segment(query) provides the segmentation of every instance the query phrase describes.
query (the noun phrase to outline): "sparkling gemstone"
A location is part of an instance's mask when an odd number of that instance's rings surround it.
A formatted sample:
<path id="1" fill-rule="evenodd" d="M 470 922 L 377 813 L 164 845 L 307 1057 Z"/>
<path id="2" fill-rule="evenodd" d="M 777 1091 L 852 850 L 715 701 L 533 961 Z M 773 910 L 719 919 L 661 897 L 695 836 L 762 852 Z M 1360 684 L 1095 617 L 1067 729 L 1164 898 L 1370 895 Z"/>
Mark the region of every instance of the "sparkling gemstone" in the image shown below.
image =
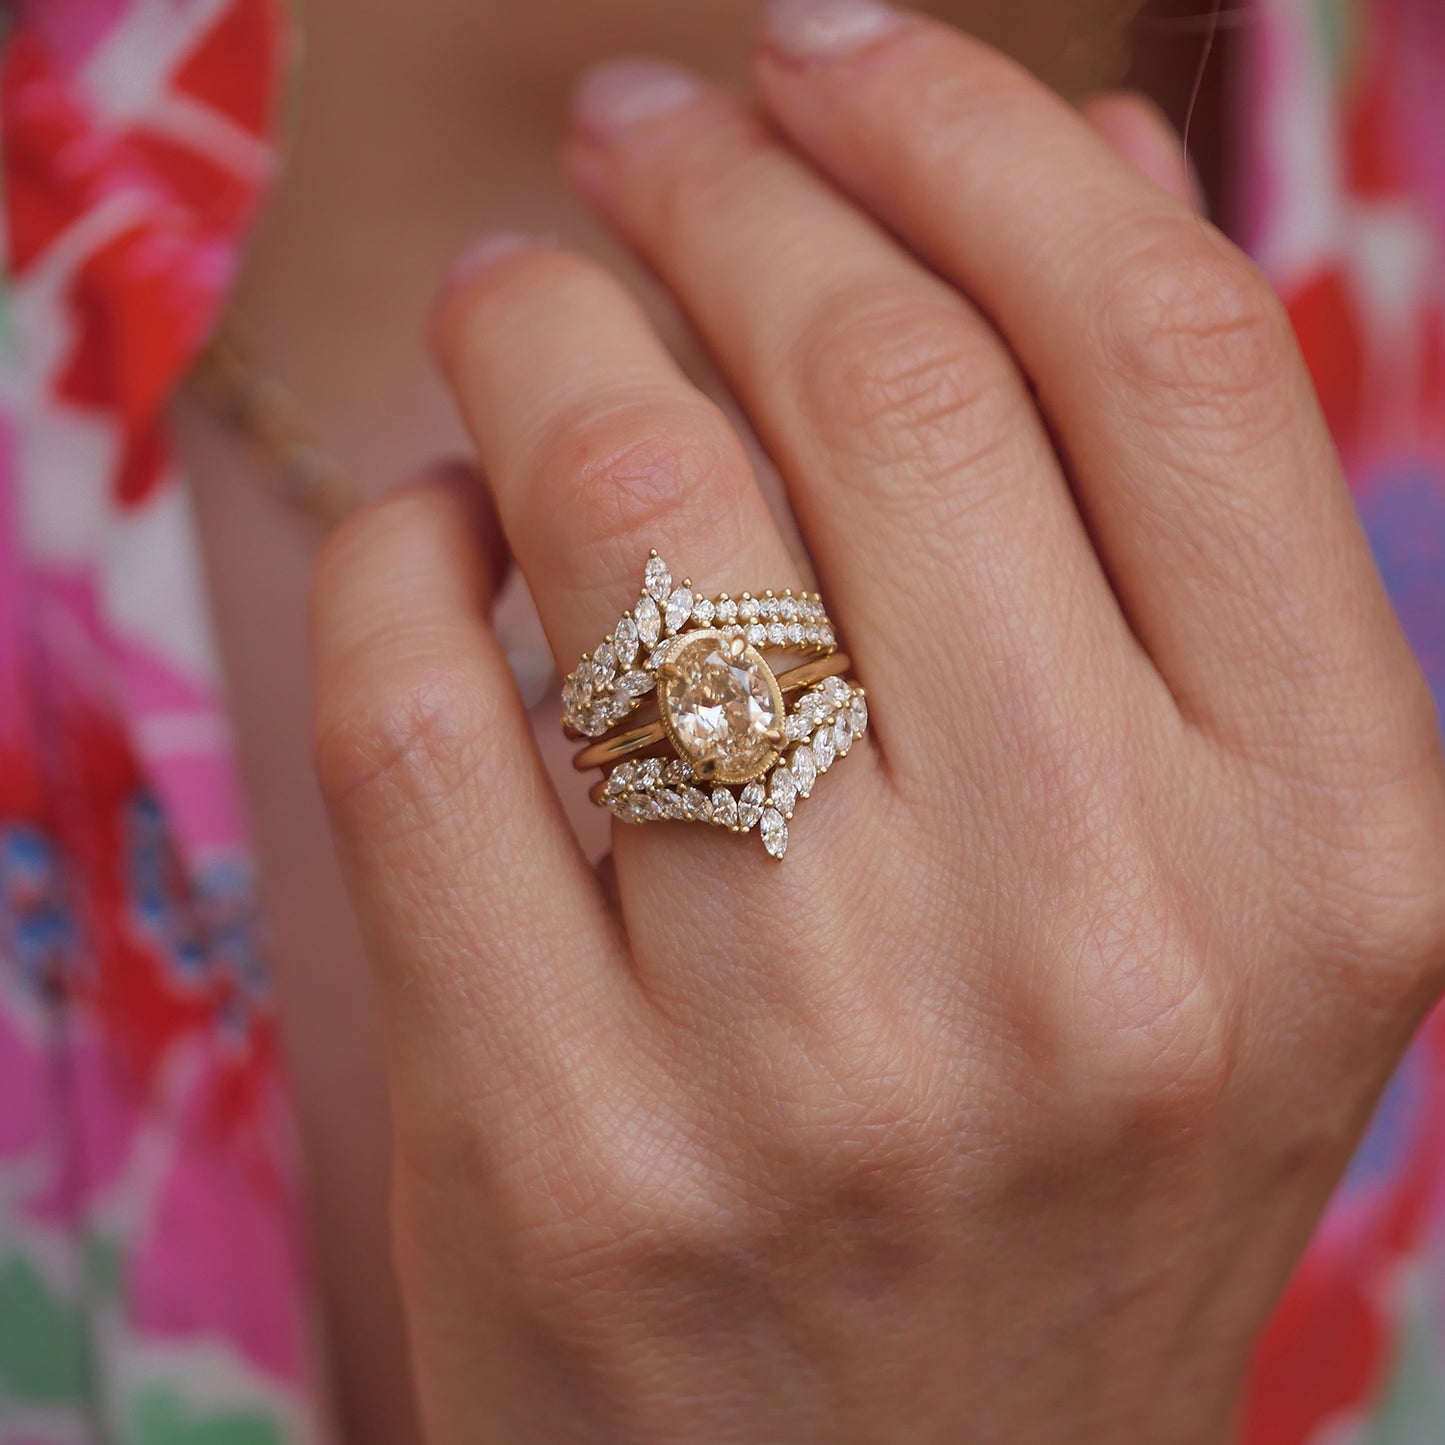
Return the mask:
<path id="1" fill-rule="evenodd" d="M 848 703 L 851 697 L 851 690 L 848 684 L 840 677 L 835 676 L 824 679 L 819 686 L 821 691 L 834 706 L 842 706 Z"/>
<path id="2" fill-rule="evenodd" d="M 784 729 L 786 738 L 790 741 L 798 741 L 806 738 L 811 734 L 814 724 L 813 720 L 798 714 L 793 714 L 786 719 Z"/>
<path id="3" fill-rule="evenodd" d="M 681 789 L 679 795 L 682 802 L 684 815 L 688 821 L 709 822 L 711 815 L 711 805 L 707 796 L 695 787 L 688 786 Z"/>
<path id="4" fill-rule="evenodd" d="M 685 810 L 681 796 L 671 789 L 663 788 L 658 790 L 651 795 L 662 817 L 677 820 L 685 819 Z"/>
<path id="5" fill-rule="evenodd" d="M 836 754 L 834 732 L 831 725 L 826 725 L 818 730 L 811 743 L 811 747 L 817 772 L 822 773 L 827 771 L 834 761 Z"/>
<path id="6" fill-rule="evenodd" d="M 634 698 L 644 695 L 654 687 L 656 680 L 653 674 L 645 670 L 635 670 L 623 674 L 615 684 L 616 692 L 627 698 Z"/>
<path id="7" fill-rule="evenodd" d="M 694 595 L 689 588 L 681 587 L 672 592 L 666 604 L 664 621 L 669 633 L 678 631 L 688 620 L 692 613 L 694 602 Z"/>
<path id="8" fill-rule="evenodd" d="M 631 616 L 624 616 L 614 633 L 614 643 L 619 662 L 625 667 L 630 667 L 638 655 L 639 636 L 636 624 Z"/>
<path id="9" fill-rule="evenodd" d="M 758 616 L 765 621 L 773 621 L 779 616 L 779 599 L 772 597 L 766 597 L 759 602 Z"/>
<path id="10" fill-rule="evenodd" d="M 605 796 L 615 797 L 626 791 L 635 776 L 636 770 L 635 764 L 629 763 L 623 763 L 612 770 L 607 779 L 604 789 Z"/>
<path id="11" fill-rule="evenodd" d="M 762 646 L 768 641 L 767 628 L 763 623 L 754 623 L 747 626 L 746 637 L 749 644 L 755 646 Z"/>
<path id="12" fill-rule="evenodd" d="M 780 622 L 774 621 L 767 626 L 767 641 L 774 646 L 783 646 L 786 641 L 786 626 Z"/>
<path id="13" fill-rule="evenodd" d="M 788 622 L 795 621 L 799 615 L 799 605 L 796 599 L 792 597 L 785 597 L 781 604 L 781 617 Z"/>
<path id="14" fill-rule="evenodd" d="M 713 790 L 711 802 L 711 821 L 717 825 L 731 828 L 738 825 L 738 804 L 733 794 L 725 788 L 718 787 Z"/>
<path id="15" fill-rule="evenodd" d="M 759 776 L 776 759 L 783 714 L 782 700 L 775 677 L 759 654 L 737 640 L 730 643 L 716 634 L 699 634 L 670 651 L 659 690 L 663 718 L 673 744 L 701 776 L 708 776 L 721 783 L 743 782 Z"/>
<path id="16" fill-rule="evenodd" d="M 790 761 L 790 770 L 796 785 L 799 796 L 805 798 L 809 796 L 816 780 L 817 772 L 811 748 L 806 744 L 801 744 L 793 750 Z"/>
<path id="17" fill-rule="evenodd" d="M 755 781 L 748 784 L 742 791 L 738 800 L 738 824 L 747 831 L 756 826 L 761 818 L 765 804 L 765 795 L 762 783 Z"/>
<path id="18" fill-rule="evenodd" d="M 730 624 L 737 620 L 737 603 L 729 598 L 718 603 L 716 618 L 719 623 Z"/>
<path id="19" fill-rule="evenodd" d="M 769 792 L 769 803 L 786 818 L 791 817 L 798 797 L 798 786 L 787 765 L 780 765 L 771 773 Z"/>
<path id="20" fill-rule="evenodd" d="M 804 640 L 804 627 L 799 623 L 795 621 L 786 624 L 785 633 L 788 644 L 795 646 L 802 644 Z"/>
<path id="21" fill-rule="evenodd" d="M 835 750 L 839 757 L 846 756 L 851 746 L 853 737 L 850 719 L 848 713 L 841 713 L 837 718 L 834 725 L 833 734 Z"/>
<path id="22" fill-rule="evenodd" d="M 633 793 L 622 796 L 612 806 L 616 816 L 626 822 L 637 823 L 656 821 L 662 816 L 653 795 L 641 793 Z"/>
<path id="23" fill-rule="evenodd" d="M 787 850 L 788 842 L 788 828 L 783 816 L 776 809 L 769 807 L 763 812 L 760 825 L 761 838 L 767 851 L 775 858 L 781 859 Z"/>
<path id="24" fill-rule="evenodd" d="M 657 643 L 661 635 L 662 625 L 662 618 L 655 600 L 650 596 L 644 596 L 633 610 L 639 638 L 644 645 L 651 647 Z"/>
<path id="25" fill-rule="evenodd" d="M 637 774 L 633 785 L 639 789 L 649 789 L 656 786 L 661 781 L 663 770 L 663 763 L 661 759 L 655 758 L 649 758 L 640 762 L 637 767 Z"/>
<path id="26" fill-rule="evenodd" d="M 716 615 L 716 608 L 714 603 L 706 597 L 700 597 L 695 600 L 692 615 L 694 623 L 701 627 L 708 627 L 712 625 Z"/>
<path id="27" fill-rule="evenodd" d="M 868 712 L 866 700 L 862 693 L 856 693 L 852 698 L 849 715 L 854 737 L 861 737 L 866 731 L 868 724 Z"/>
<path id="28" fill-rule="evenodd" d="M 799 702 L 796 710 L 797 716 L 807 722 L 809 730 L 829 714 L 831 706 L 826 696 L 820 691 L 814 691 L 805 695 Z"/>
<path id="29" fill-rule="evenodd" d="M 645 591 L 655 602 L 663 602 L 669 595 L 672 585 L 670 570 L 660 557 L 650 557 L 645 567 L 644 580 Z"/>
<path id="30" fill-rule="evenodd" d="M 748 597 L 741 600 L 738 605 L 737 614 L 740 620 L 746 622 L 752 621 L 758 616 L 759 604 L 757 599 Z"/>

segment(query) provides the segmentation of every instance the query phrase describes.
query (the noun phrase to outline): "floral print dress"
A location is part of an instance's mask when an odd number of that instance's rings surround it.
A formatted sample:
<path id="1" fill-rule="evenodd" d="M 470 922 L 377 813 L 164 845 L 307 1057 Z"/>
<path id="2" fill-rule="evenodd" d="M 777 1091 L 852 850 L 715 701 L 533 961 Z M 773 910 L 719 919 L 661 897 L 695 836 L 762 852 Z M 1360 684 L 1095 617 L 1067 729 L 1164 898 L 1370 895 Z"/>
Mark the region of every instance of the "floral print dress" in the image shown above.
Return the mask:
<path id="1" fill-rule="evenodd" d="M 167 447 L 162 413 L 224 302 L 244 235 L 272 177 L 278 89 L 290 58 L 281 0 L 0 0 L 0 825 L 0 1445 L 304 1445 L 324 1439 L 299 1179 L 226 718 L 183 481 Z M 1242 29 L 1240 203 L 1246 242 L 1279 287 L 1294 318 L 1386 579 L 1439 698 L 1445 701 L 1445 7 L 1440 0 L 1256 0 Z M 1445 1440 L 1445 1022 L 1440 1014 L 1417 1042 L 1258 1352 L 1245 1426 L 1248 1445 L 1438 1445 Z"/>

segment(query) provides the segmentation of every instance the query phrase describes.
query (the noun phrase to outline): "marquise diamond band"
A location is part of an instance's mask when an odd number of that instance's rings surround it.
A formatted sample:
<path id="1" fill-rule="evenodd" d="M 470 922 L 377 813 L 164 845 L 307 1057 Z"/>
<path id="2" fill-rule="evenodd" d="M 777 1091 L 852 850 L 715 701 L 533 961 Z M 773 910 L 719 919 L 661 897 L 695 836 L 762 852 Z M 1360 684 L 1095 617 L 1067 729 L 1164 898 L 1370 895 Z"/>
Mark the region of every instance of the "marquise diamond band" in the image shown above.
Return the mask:
<path id="1" fill-rule="evenodd" d="M 835 628 L 816 593 L 700 597 L 685 578 L 677 587 L 665 562 L 653 551 L 646 565 L 641 596 L 595 653 L 585 655 L 563 687 L 564 726 L 571 736 L 595 738 L 574 757 L 576 768 L 604 770 L 591 796 L 624 822 L 639 823 L 669 820 L 701 822 L 739 832 L 757 831 L 768 853 L 780 859 L 788 848 L 788 825 L 800 800 L 809 796 L 818 778 L 863 735 L 869 723 L 864 690 L 846 678 L 850 660 L 838 650 Z"/>

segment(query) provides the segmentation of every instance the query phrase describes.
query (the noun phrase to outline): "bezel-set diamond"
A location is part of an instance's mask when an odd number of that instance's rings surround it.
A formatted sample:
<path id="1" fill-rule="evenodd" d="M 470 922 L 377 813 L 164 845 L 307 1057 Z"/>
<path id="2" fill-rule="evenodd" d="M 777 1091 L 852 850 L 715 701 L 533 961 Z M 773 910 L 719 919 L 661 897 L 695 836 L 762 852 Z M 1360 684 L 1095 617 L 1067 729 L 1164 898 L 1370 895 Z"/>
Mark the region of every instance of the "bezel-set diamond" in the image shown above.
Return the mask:
<path id="1" fill-rule="evenodd" d="M 789 846 L 789 825 L 800 803 L 812 794 L 820 777 L 869 727 L 864 689 L 836 674 L 847 669 L 848 659 L 838 653 L 835 630 L 817 594 L 796 593 L 705 597 L 654 553 L 648 559 L 637 601 L 593 654 L 585 655 L 563 686 L 564 725 L 572 735 L 604 740 L 580 753 L 577 766 L 602 765 L 605 775 L 592 796 L 622 822 L 689 821 L 740 833 L 757 832 L 768 854 L 781 860 Z M 763 649 L 783 649 L 820 660 L 781 674 Z M 673 755 L 625 757 L 625 753 L 669 746 Z M 655 709 L 639 723 L 627 720 L 645 702 Z"/>

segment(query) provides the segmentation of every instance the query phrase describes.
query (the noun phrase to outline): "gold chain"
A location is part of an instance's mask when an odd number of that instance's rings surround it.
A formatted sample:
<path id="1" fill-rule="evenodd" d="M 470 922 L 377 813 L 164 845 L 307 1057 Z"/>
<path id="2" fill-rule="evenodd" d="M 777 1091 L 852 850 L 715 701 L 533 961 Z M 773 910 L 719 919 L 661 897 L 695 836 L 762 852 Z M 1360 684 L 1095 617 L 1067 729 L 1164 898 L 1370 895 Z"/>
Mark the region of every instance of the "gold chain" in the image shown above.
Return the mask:
<path id="1" fill-rule="evenodd" d="M 244 328 L 233 311 L 227 311 L 192 371 L 190 380 L 196 396 L 251 445 L 262 461 L 270 490 L 278 499 L 328 530 L 356 509 L 360 498 L 355 480 L 334 456 L 319 444 L 299 402 L 285 385 L 257 362 L 245 336 Z"/>

